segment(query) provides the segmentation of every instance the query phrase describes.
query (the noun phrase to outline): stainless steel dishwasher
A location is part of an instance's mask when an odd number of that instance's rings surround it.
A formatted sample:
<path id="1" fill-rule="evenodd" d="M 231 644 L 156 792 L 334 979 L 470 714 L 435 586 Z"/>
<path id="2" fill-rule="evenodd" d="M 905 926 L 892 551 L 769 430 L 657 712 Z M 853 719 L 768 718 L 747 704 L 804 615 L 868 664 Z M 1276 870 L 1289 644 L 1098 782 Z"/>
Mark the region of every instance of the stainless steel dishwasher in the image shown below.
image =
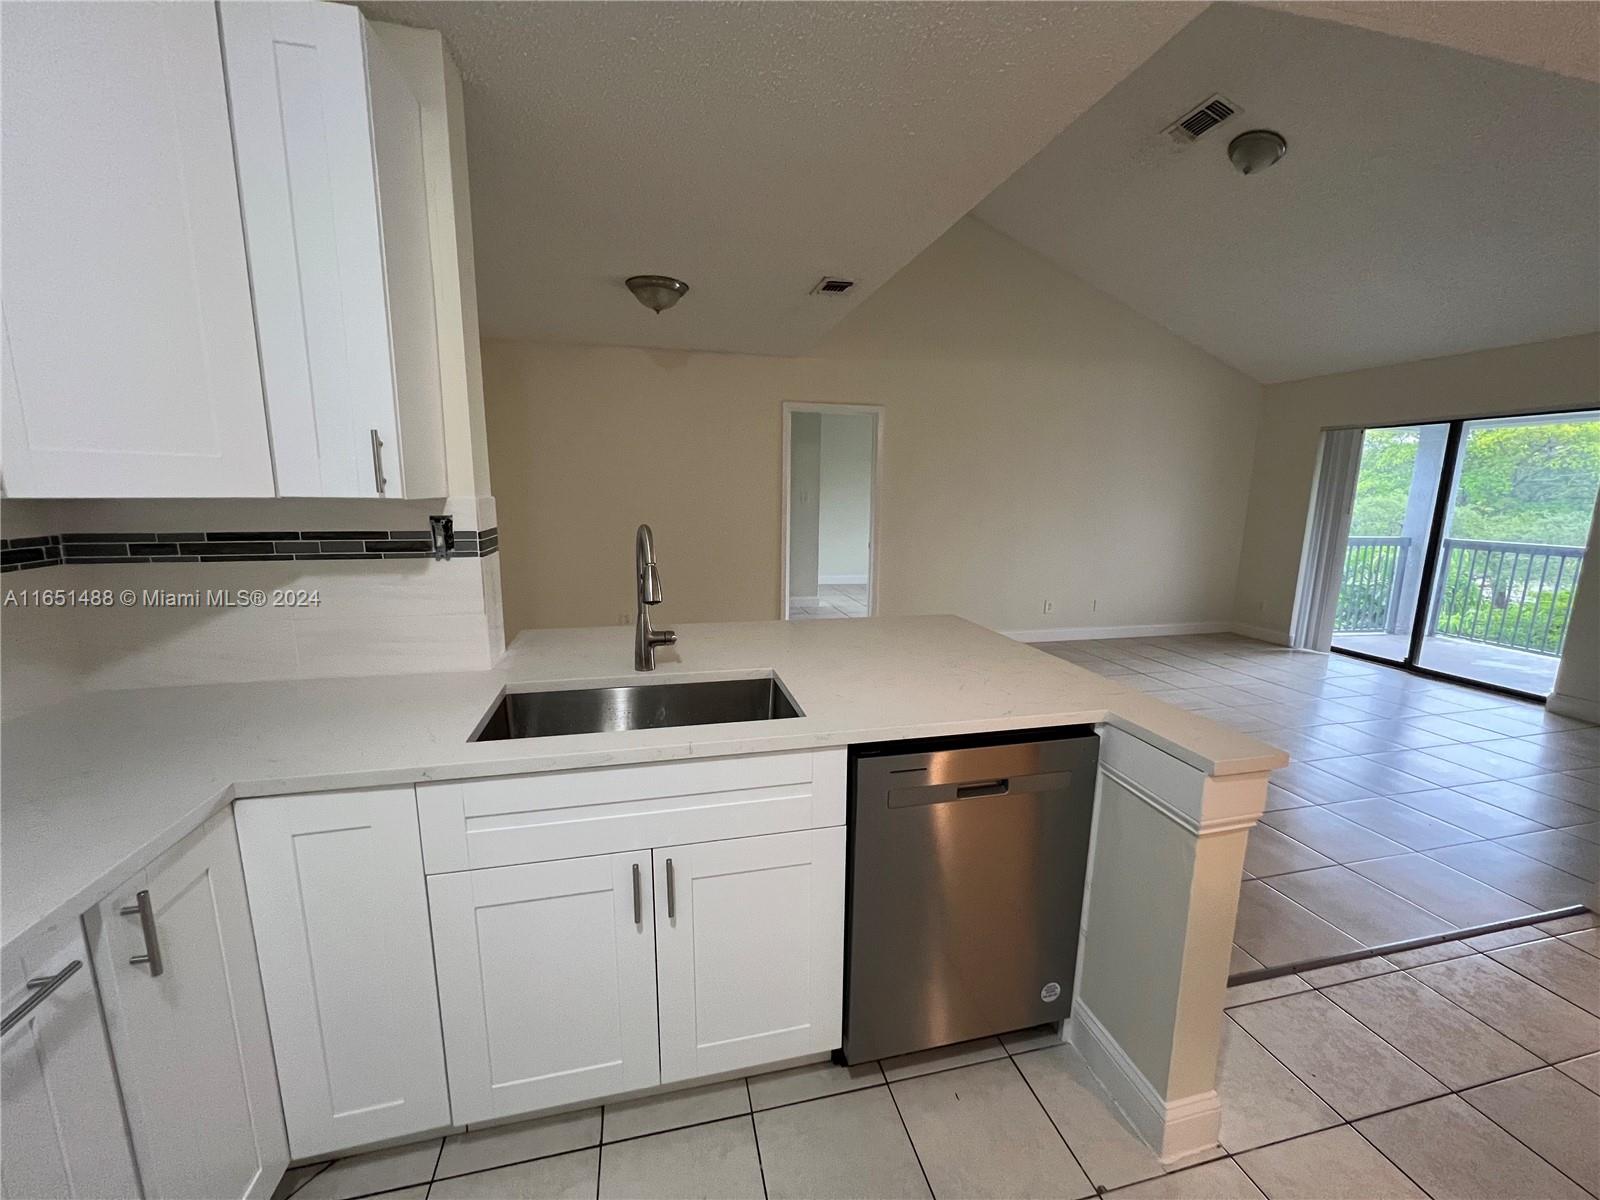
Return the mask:
<path id="1" fill-rule="evenodd" d="M 1087 860 L 1098 742 L 1092 730 L 1058 730 L 891 743 L 852 750 L 845 1033 L 842 1052 L 846 1062 L 863 1062 L 1063 1019 L 1069 1015 Z"/>

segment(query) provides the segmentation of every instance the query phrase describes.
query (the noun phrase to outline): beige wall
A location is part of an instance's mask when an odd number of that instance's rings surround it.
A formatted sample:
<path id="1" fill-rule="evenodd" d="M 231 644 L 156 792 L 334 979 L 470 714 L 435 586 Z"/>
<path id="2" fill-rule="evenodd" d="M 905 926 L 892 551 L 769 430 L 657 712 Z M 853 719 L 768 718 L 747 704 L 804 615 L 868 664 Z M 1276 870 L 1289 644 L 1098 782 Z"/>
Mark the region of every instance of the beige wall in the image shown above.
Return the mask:
<path id="1" fill-rule="evenodd" d="M 1231 611 L 1260 392 L 1257 384 L 971 218 L 957 225 L 852 314 L 809 358 L 780 358 L 490 341 L 484 348 L 491 460 L 501 529 L 507 629 L 602 624 L 632 618 L 632 528 L 645 519 L 654 525 L 667 600 L 657 623 L 771 618 L 779 614 L 781 403 L 786 400 L 884 405 L 880 577 L 882 613 L 951 612 L 1006 630 L 1226 621 Z"/>
<path id="2" fill-rule="evenodd" d="M 1235 618 L 1240 624 L 1284 641 L 1287 637 L 1321 431 L 1330 427 L 1393 424 L 1600 406 L 1600 335 L 1585 335 L 1267 386 L 1264 396 L 1238 580 Z M 1564 671 L 1561 689 L 1594 696 L 1600 662 Z M 1584 574 L 1574 618 L 1597 609 L 1593 593 L 1600 588 L 1600 572 Z M 1578 634 L 1569 648 L 1595 644 Z"/>

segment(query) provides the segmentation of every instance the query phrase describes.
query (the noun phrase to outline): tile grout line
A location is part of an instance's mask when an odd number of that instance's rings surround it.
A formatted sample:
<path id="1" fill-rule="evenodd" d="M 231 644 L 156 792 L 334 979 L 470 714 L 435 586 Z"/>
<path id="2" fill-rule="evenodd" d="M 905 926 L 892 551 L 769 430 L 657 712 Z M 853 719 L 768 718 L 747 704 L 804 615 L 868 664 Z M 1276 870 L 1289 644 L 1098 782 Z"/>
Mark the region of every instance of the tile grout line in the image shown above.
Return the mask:
<path id="1" fill-rule="evenodd" d="M 1008 1061 L 1017 1075 L 1021 1079 L 1041 1111 L 1057 1134 L 1085 1179 L 1097 1193 L 1101 1190 L 1101 1185 L 1097 1185 L 1049 1110 L 1043 1103 L 1027 1076 L 1002 1038 L 1000 1044 Z"/>
<path id="2" fill-rule="evenodd" d="M 764 1162 L 761 1152 L 759 1131 L 755 1119 L 756 1114 L 753 1103 L 753 1098 L 749 1086 L 749 1076 L 744 1076 L 742 1081 L 746 1094 L 748 1118 L 750 1126 L 758 1164 L 758 1171 L 761 1181 L 763 1200 L 769 1200 L 769 1194 L 765 1177 Z"/>
<path id="3" fill-rule="evenodd" d="M 936 1196 L 925 1166 L 922 1161 L 914 1139 L 910 1132 L 909 1127 L 900 1108 L 892 1083 L 887 1076 L 887 1072 L 883 1072 L 885 1080 L 884 1086 L 888 1093 L 891 1101 L 919 1168 L 926 1188 L 930 1197 Z M 940 1072 L 930 1072 L 935 1075 Z M 912 1079 L 920 1076 L 912 1076 Z"/>

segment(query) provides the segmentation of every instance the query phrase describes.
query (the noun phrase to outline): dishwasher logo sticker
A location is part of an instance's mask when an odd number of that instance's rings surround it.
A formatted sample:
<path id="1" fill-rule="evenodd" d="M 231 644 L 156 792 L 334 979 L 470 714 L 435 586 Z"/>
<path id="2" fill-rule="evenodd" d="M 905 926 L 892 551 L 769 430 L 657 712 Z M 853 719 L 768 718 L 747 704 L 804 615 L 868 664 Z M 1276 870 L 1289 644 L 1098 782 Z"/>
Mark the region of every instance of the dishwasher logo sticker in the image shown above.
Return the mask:
<path id="1" fill-rule="evenodd" d="M 1056 1001 L 1061 996 L 1061 988 L 1058 982 L 1052 981 L 1045 985 L 1041 990 L 1040 995 L 1042 1001 L 1048 1003 Z"/>

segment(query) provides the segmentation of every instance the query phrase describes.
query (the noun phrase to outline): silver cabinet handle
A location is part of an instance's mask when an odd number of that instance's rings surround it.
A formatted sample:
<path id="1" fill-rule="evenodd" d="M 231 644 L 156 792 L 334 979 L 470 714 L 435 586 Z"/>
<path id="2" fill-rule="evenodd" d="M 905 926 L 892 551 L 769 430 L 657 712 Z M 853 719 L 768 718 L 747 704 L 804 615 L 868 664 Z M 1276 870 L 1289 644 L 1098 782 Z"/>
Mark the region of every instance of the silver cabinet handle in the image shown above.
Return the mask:
<path id="1" fill-rule="evenodd" d="M 675 877 L 673 861 L 669 856 L 665 863 L 667 899 L 667 913 L 669 920 L 675 919 Z"/>
<path id="2" fill-rule="evenodd" d="M 55 975 L 29 979 L 26 986 L 34 991 L 18 1007 L 0 1019 L 0 1036 L 9 1031 L 78 971 L 82 966 L 82 961 L 75 959 Z"/>
<path id="3" fill-rule="evenodd" d="M 123 907 L 118 911 L 125 916 L 135 915 L 139 917 L 147 953 L 133 957 L 128 960 L 133 965 L 148 964 L 152 978 L 163 974 L 164 966 L 152 904 L 148 890 L 141 890 L 136 895 L 136 904 Z"/>
<path id="4" fill-rule="evenodd" d="M 639 863 L 633 863 L 632 868 L 632 882 L 633 920 L 636 925 L 642 925 L 642 907 L 641 874 Z"/>
<path id="5" fill-rule="evenodd" d="M 383 444 L 378 430 L 374 428 L 370 432 L 372 457 L 376 491 L 379 496 L 385 495 L 386 487 L 386 479 L 384 475 L 382 454 Z"/>

